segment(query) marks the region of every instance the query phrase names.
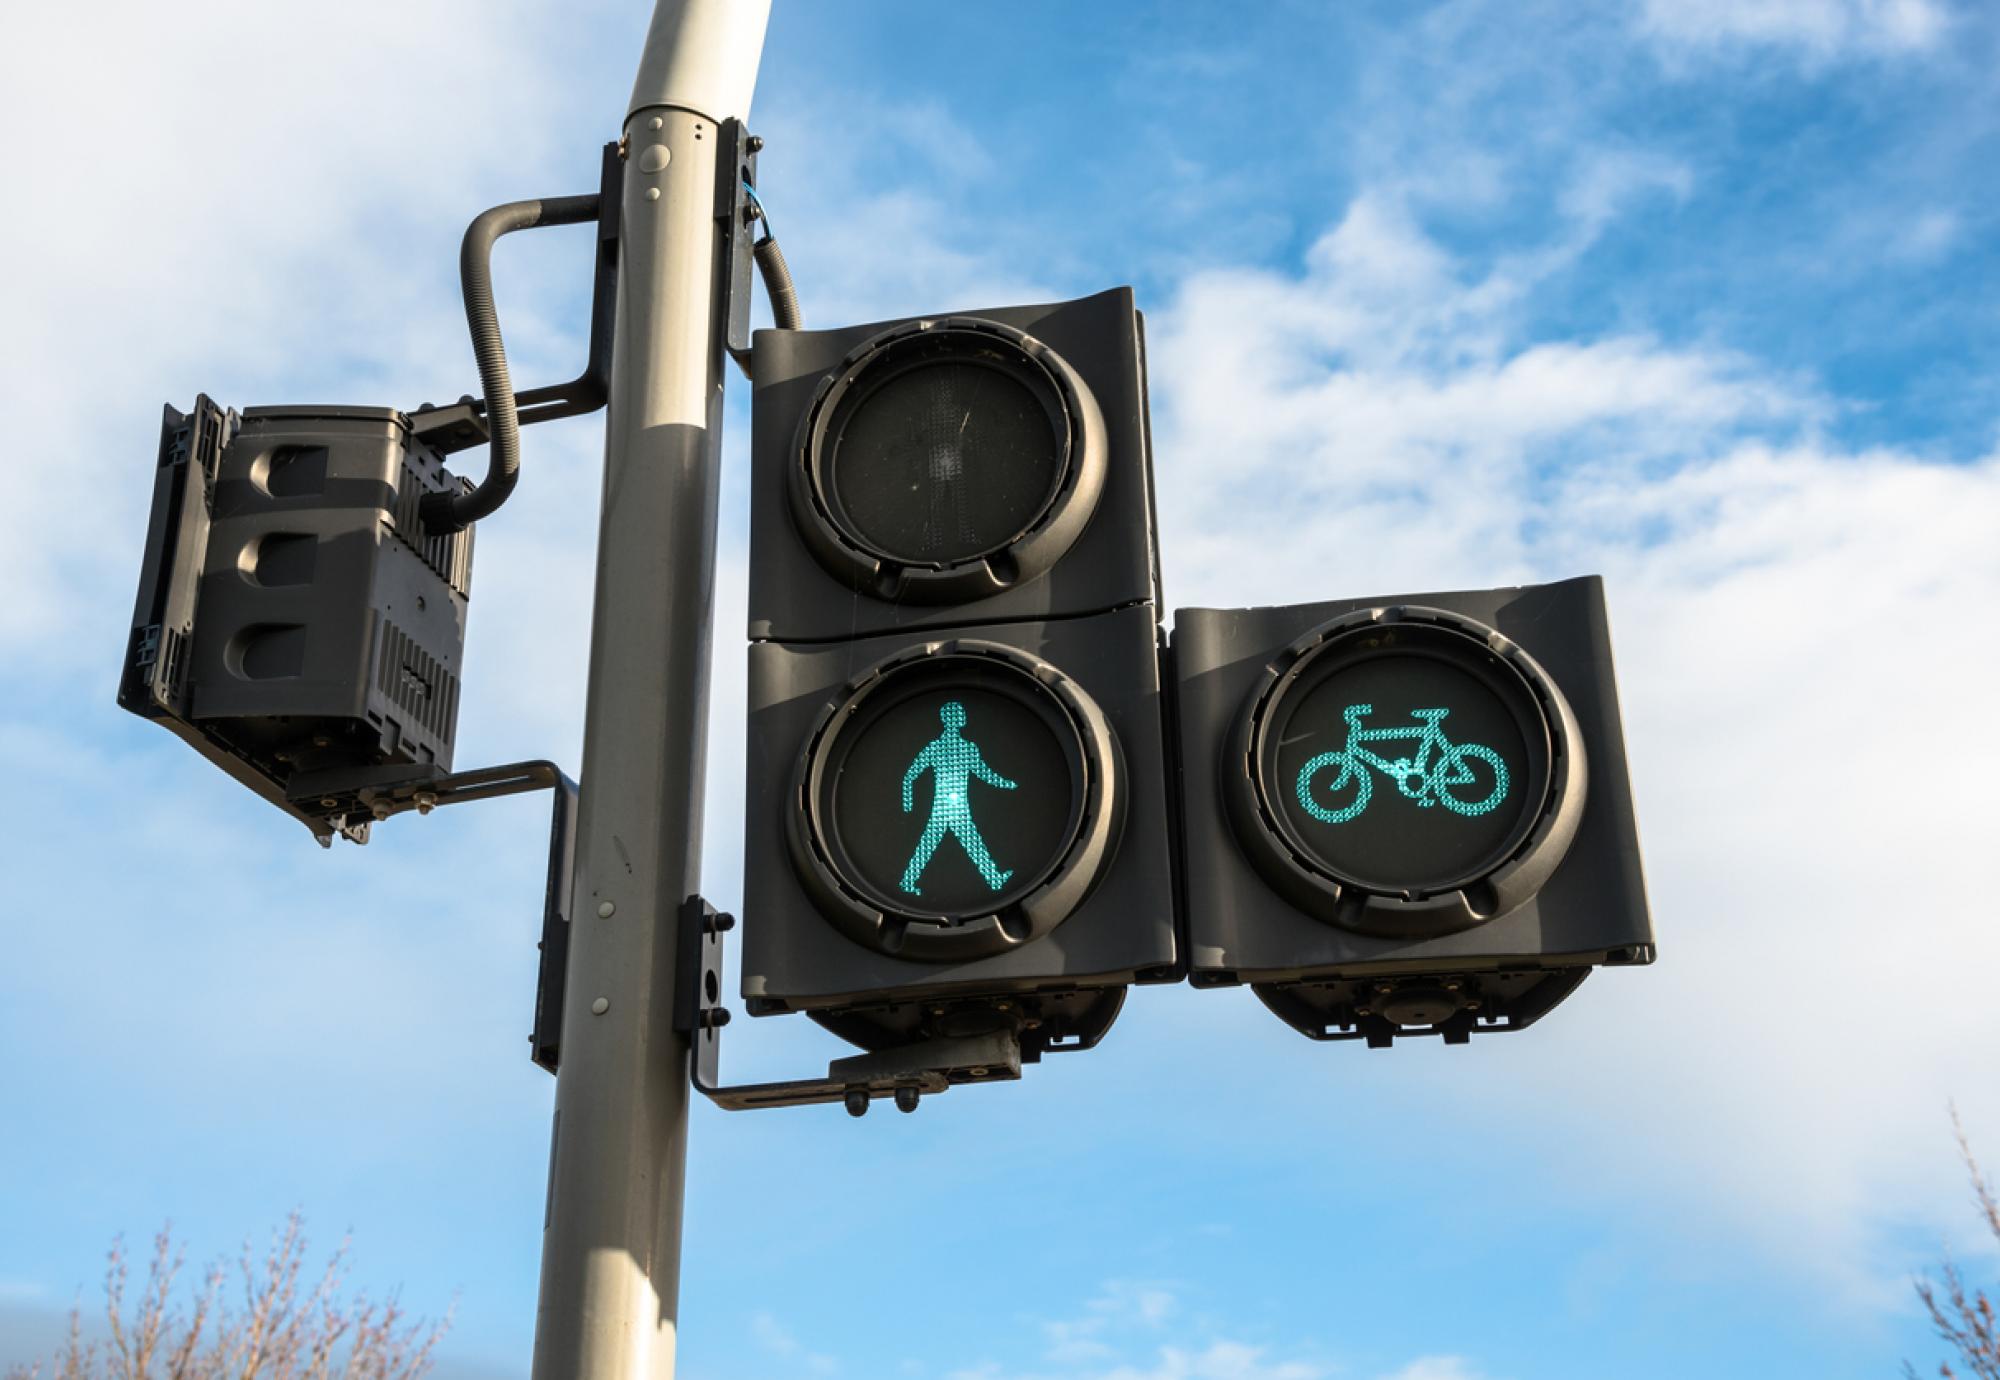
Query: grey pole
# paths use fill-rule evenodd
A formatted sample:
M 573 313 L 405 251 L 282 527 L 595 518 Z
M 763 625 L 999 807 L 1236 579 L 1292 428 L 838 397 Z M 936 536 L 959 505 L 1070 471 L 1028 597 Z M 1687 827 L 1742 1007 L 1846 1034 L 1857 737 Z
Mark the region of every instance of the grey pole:
M 669 1380 L 674 1371 L 689 1082 L 687 1043 L 673 1031 L 674 925 L 682 902 L 698 888 L 717 511 L 724 325 L 718 286 L 719 228 L 715 217 L 718 122 L 748 113 L 770 0 L 658 0 L 628 116 L 616 319 L 582 767 L 574 918 L 570 938 L 533 1368 L 534 1380 Z

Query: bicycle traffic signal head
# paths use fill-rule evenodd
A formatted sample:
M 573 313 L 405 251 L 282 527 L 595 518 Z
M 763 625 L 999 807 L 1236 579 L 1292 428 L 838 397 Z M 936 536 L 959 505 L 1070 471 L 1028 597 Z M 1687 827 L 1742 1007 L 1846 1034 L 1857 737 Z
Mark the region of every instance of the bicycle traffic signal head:
M 1547 586 L 1248 610 L 1178 610 L 1173 643 L 1180 710 L 1192 979 L 1203 987 L 1248 981 L 1271 1009 L 1309 1035 L 1387 1043 L 1398 1033 L 1440 1034 L 1454 1043 L 1477 1031 L 1523 1028 L 1564 997 L 1595 964 L 1650 962 L 1652 950 L 1599 581 L 1592 577 Z
M 1159 660 L 1160 640 L 1140 322 L 1127 289 L 1075 302 L 901 321 L 827 332 L 764 332 L 755 337 L 749 755 L 743 994 L 753 1014 L 800 1010 L 869 1049 L 1008 1027 L 1027 1053 L 1092 1045 L 1115 1018 L 1127 983 L 1179 977 Z

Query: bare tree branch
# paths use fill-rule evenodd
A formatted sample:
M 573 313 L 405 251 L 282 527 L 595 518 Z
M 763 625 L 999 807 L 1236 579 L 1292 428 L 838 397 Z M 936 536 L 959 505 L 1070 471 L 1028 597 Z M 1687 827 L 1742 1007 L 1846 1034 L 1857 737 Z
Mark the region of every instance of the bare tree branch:
M 115 1241 L 107 1256 L 105 1290 L 108 1348 L 85 1340 L 80 1306 L 71 1310 L 67 1342 L 54 1359 L 46 1380 L 419 1380 L 431 1371 L 433 1350 L 449 1326 L 449 1316 L 435 1324 L 407 1320 L 395 1296 L 381 1304 L 346 1292 L 349 1243 L 343 1239 L 307 1287 L 302 1288 L 307 1251 L 303 1219 L 294 1211 L 260 1255 L 246 1243 L 237 1263 L 238 1301 L 232 1304 L 228 1270 L 219 1262 L 206 1269 L 183 1310 L 176 1288 L 186 1261 L 167 1228 L 157 1234 L 144 1285 L 133 1294 L 123 1239 Z M 44 1367 L 10 1368 L 4 1380 L 43 1380 Z
M 1944 1380 L 2000 1380 L 2000 1325 L 1993 1302 L 1985 1290 L 1968 1287 L 1956 1263 L 1947 1256 L 1941 1261 L 1936 1278 L 1926 1274 L 1913 1284 L 1937 1336 L 1950 1348 L 1953 1358 L 1939 1365 L 1938 1374 Z M 1974 1154 L 1955 1104 L 1949 1109 L 1955 1137 L 1982 1221 L 1996 1243 L 2000 1245 L 2000 1202 Z M 1906 1361 L 1904 1374 L 1914 1380 L 1918 1373 Z

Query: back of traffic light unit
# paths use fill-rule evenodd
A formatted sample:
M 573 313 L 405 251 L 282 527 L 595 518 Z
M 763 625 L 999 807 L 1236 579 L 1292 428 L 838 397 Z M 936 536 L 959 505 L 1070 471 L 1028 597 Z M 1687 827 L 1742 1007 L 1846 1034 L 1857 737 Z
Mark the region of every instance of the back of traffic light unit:
M 1455 1044 L 1477 1033 L 1525 1028 L 1569 994 L 1595 966 L 1651 962 L 1653 953 L 1600 580 L 1590 577 L 1541 586 L 1254 609 L 1177 611 L 1173 643 L 1183 784 L 1191 980 L 1203 988 L 1248 982 L 1274 1013 L 1307 1035 L 1388 1045 L 1397 1035 L 1438 1035 Z
M 1179 978 L 1159 656 L 1161 643 L 1141 324 L 1127 289 L 1074 302 L 916 318 L 828 332 L 759 332 L 754 347 L 750 689 L 743 993 L 754 1015 L 799 1010 L 866 1049 L 1008 1030 L 1028 1057 L 1095 1044 L 1115 1018 L 1128 983 Z
M 520 426 L 589 412 L 604 404 L 608 384 L 622 159 L 607 145 L 597 194 L 510 203 L 476 217 L 461 248 L 461 285 L 486 398 L 407 412 L 382 407 L 306 406 L 224 409 L 202 395 L 188 415 L 167 407 L 133 627 L 118 694 L 121 707 L 164 724 L 234 778 L 306 825 L 323 845 L 337 836 L 364 843 L 374 820 L 442 796 L 419 788 L 451 773 L 473 543 L 470 525 L 504 503 L 518 475 Z M 589 359 L 581 375 L 563 384 L 514 391 L 493 303 L 489 257 L 495 238 L 512 230 L 598 221 Z M 474 485 L 445 469 L 445 456 L 490 441 L 488 473 Z M 498 789 L 484 778 L 466 789 L 487 796 Z
M 324 843 L 337 833 L 364 841 L 372 818 L 356 804 L 355 789 L 378 775 L 450 770 L 454 742 L 471 563 L 472 533 L 431 534 L 417 517 L 424 498 L 464 490 L 409 416 L 389 409 L 347 407 L 223 409 L 203 395 L 189 415 L 166 409 L 145 560 L 118 701 L 123 707 L 165 724 L 217 765 L 302 822 Z

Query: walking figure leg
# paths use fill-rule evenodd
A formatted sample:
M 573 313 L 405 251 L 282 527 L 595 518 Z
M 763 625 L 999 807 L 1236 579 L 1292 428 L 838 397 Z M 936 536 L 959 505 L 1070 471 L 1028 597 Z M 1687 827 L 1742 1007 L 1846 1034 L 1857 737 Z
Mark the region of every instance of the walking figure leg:
M 976 826 L 969 823 L 961 827 L 955 827 L 951 831 L 992 891 L 1000 891 L 1012 875 L 1012 869 L 1002 870 L 991 856 Z
M 945 821 L 934 813 L 909 862 L 900 884 L 902 890 L 911 895 L 921 895 L 919 880 L 946 831 Z

